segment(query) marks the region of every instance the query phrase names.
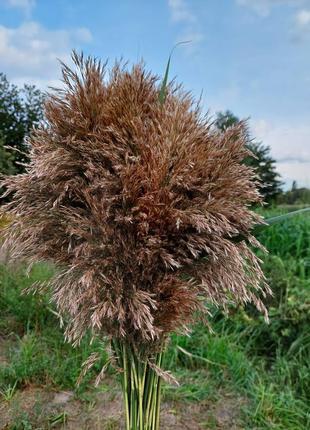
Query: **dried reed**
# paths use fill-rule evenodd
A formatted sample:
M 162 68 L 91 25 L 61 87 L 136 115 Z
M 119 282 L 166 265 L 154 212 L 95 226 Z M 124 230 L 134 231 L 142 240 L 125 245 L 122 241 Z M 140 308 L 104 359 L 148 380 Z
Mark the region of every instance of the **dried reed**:
M 142 63 L 129 70 L 118 62 L 108 74 L 105 63 L 73 53 L 75 71 L 62 64 L 64 88 L 54 90 L 45 103 L 46 124 L 35 131 L 30 140 L 31 146 L 30 163 L 25 174 L 5 178 L 3 183 L 11 200 L 4 208 L 13 220 L 4 233 L 13 258 L 24 258 L 30 261 L 50 260 L 60 269 L 49 285 L 58 309 L 68 320 L 65 334 L 69 341 L 77 345 L 87 330 L 91 330 L 95 336 L 108 336 L 122 373 L 127 429 L 157 429 L 159 424 L 160 389 L 162 353 L 171 332 L 187 330 L 188 325 L 199 318 L 208 319 L 208 307 L 252 303 L 266 315 L 266 310 L 260 298 L 269 292 L 257 259 L 249 245 L 260 246 L 251 234 L 252 227 L 262 219 L 250 210 L 250 204 L 260 201 L 254 171 L 241 162 L 247 156 L 245 123 L 241 123 L 221 133 L 215 131 L 209 119 L 203 116 L 192 96 L 174 83 L 167 85 L 164 103 L 159 102 L 160 87 L 156 76 L 146 72 Z

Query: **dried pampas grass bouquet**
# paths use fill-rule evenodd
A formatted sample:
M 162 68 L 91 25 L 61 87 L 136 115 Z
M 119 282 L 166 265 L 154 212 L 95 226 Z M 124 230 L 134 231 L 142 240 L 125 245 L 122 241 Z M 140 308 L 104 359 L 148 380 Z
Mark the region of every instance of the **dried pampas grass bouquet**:
M 261 312 L 267 312 L 260 299 L 268 290 L 256 257 L 249 246 L 259 245 L 251 234 L 251 228 L 261 220 L 250 208 L 251 203 L 260 201 L 254 171 L 242 162 L 247 155 L 245 125 L 241 123 L 221 133 L 214 130 L 190 95 L 173 83 L 163 88 L 156 77 L 139 64 L 130 69 L 117 63 L 109 73 L 99 61 L 73 53 L 74 70 L 62 65 L 64 88 L 54 90 L 45 103 L 46 123 L 37 129 L 31 137 L 30 163 L 25 174 L 6 178 L 3 183 L 11 200 L 4 208 L 13 221 L 6 230 L 6 243 L 10 245 L 13 258 L 24 258 L 30 262 L 40 260 L 51 261 L 59 268 L 49 287 L 60 314 L 67 316 L 66 338 L 76 345 L 88 330 L 95 336 L 108 338 L 121 375 L 127 429 L 159 429 L 160 380 L 170 374 L 161 370 L 162 356 L 171 332 L 186 331 L 189 324 L 200 318 L 207 320 L 209 306 L 253 303 Z M 86 367 L 91 365 L 92 356 Z

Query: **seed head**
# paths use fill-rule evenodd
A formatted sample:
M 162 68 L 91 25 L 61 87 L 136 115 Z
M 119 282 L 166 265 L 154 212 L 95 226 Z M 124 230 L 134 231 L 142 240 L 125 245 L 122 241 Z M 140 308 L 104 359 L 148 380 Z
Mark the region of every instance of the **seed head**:
M 164 105 L 158 101 L 159 88 L 158 77 L 146 72 L 142 63 L 129 70 L 117 63 L 108 74 L 104 63 L 73 53 L 76 71 L 62 65 L 64 88 L 55 90 L 45 103 L 46 124 L 38 128 L 31 138 L 31 161 L 26 173 L 5 179 L 3 184 L 12 198 L 5 208 L 13 220 L 6 232 L 6 241 L 11 245 L 13 257 L 52 261 L 59 270 L 49 285 L 59 311 L 69 319 L 66 334 L 70 341 L 78 342 L 89 328 L 94 334 L 123 338 L 136 345 L 160 345 L 170 332 L 184 328 L 197 316 L 208 312 L 208 305 L 225 306 L 252 302 L 260 311 L 267 312 L 259 297 L 268 290 L 256 257 L 248 244 L 259 245 L 250 234 L 252 227 L 261 220 L 250 208 L 251 203 L 260 201 L 254 171 L 241 162 L 247 156 L 245 123 L 241 123 L 221 133 L 215 131 L 210 120 L 202 115 L 192 96 L 174 84 L 169 85 Z M 241 235 L 245 239 L 237 241 L 233 238 Z

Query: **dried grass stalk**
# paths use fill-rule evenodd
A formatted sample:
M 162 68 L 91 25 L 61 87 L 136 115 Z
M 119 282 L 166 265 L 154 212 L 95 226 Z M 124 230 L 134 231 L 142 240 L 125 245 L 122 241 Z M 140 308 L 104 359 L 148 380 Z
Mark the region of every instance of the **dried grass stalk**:
M 36 130 L 31 138 L 30 164 L 25 174 L 5 178 L 3 183 L 11 200 L 4 208 L 13 221 L 6 230 L 5 237 L 14 258 L 24 258 L 30 261 L 49 260 L 56 264 L 60 271 L 49 284 L 59 311 L 69 320 L 66 330 L 67 339 L 77 345 L 88 329 L 98 336 L 108 336 L 144 357 L 160 352 L 171 331 L 182 330 L 195 319 L 208 314 L 208 304 L 224 307 L 234 304 L 252 303 L 266 315 L 266 310 L 260 298 L 269 292 L 257 259 L 248 244 L 259 245 L 251 235 L 251 228 L 262 220 L 250 208 L 251 203 L 260 202 L 254 170 L 242 163 L 248 152 L 246 145 L 246 125 L 241 123 L 221 133 L 214 131 L 209 118 L 202 116 L 191 95 L 175 84 L 168 86 L 164 105 L 160 105 L 158 78 L 147 72 L 141 63 L 129 70 L 118 62 L 108 74 L 105 63 L 73 53 L 76 71 L 62 65 L 64 89 L 53 90 L 45 105 L 47 124 Z M 243 240 L 233 240 L 241 236 Z

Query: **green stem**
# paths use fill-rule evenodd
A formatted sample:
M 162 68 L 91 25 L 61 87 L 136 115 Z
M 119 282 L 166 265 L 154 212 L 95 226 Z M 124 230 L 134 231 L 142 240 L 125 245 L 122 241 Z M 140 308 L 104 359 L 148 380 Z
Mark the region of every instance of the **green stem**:
M 156 400 L 155 420 L 155 426 L 154 430 L 158 430 L 159 428 L 160 416 L 160 412 L 161 394 L 161 379 L 162 378 L 158 377 L 157 387 Z M 162 363 L 162 353 L 160 353 L 158 363 L 157 362 L 158 367 L 161 367 Z
M 122 379 L 121 377 L 126 423 L 126 430 L 159 430 L 159 426 L 161 391 L 161 379 L 149 365 L 147 360 L 141 360 L 133 348 L 126 343 L 118 340 L 112 340 L 112 347 L 118 360 L 118 364 L 122 369 Z M 159 368 L 162 363 L 162 352 L 153 357 L 149 357 Z
M 124 393 L 126 393 L 126 395 L 124 397 L 125 408 L 126 420 L 126 430 L 130 430 L 129 423 L 129 412 L 128 393 L 128 365 L 127 358 L 126 349 L 124 349 L 123 359 L 124 367 L 123 378 L 124 384 L 123 382 L 124 388 Z
M 152 422 L 153 402 L 155 385 L 156 375 L 154 371 L 148 366 L 149 380 L 148 391 L 146 394 L 147 401 L 146 414 L 146 422 L 150 424 Z M 147 427 L 150 428 L 152 427 Z

